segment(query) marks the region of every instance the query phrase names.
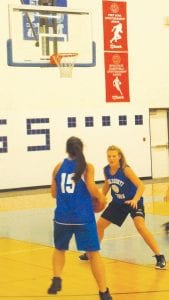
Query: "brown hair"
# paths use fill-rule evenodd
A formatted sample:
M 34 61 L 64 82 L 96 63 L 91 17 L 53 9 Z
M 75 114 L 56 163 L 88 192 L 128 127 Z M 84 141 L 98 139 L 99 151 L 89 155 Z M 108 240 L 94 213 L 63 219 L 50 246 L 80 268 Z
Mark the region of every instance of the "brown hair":
M 83 144 L 81 140 L 79 138 L 72 136 L 67 141 L 66 146 L 66 150 L 70 157 L 75 159 L 77 163 L 77 165 L 75 171 L 75 175 L 74 175 L 73 179 L 76 183 L 81 177 L 81 176 L 85 170 L 86 166 L 86 161 L 83 152 Z

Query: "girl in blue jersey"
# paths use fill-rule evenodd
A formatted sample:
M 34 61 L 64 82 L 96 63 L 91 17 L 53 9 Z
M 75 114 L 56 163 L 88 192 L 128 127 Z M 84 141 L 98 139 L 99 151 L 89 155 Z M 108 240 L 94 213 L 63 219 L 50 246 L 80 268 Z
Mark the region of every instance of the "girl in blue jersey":
M 55 198 L 57 203 L 54 215 L 54 241 L 55 247 L 53 255 L 53 276 L 52 283 L 48 290 L 48 294 L 55 294 L 61 290 L 61 278 L 65 260 L 65 251 L 69 249 L 69 244 L 72 237 L 74 235 L 78 251 L 79 250 L 85 250 L 90 258 L 91 268 L 94 277 L 98 285 L 100 300 L 111 300 L 112 298 L 106 285 L 104 269 L 99 252 L 100 248 L 91 196 L 95 197 L 101 201 L 106 201 L 105 196 L 101 193 L 99 191 L 94 181 L 94 168 L 91 164 L 86 162 L 83 152 L 83 145 L 81 140 L 76 137 L 71 137 L 67 140 L 66 149 L 68 156 L 62 163 L 57 164 L 54 169 L 52 177 L 51 194 Z
M 102 190 L 103 194 L 106 195 L 110 188 L 111 192 L 112 200 L 102 214 L 99 219 L 97 223 L 98 232 L 100 241 L 102 240 L 104 235 L 104 230 L 112 223 L 121 226 L 129 214 L 133 220 L 135 226 L 137 230 L 154 253 L 156 260 L 156 269 L 164 269 L 166 265 L 165 257 L 161 254 L 158 246 L 153 236 L 146 226 L 144 220 L 145 214 L 144 210 L 143 197 L 144 186 L 142 182 L 128 165 L 127 165 L 125 157 L 122 151 L 118 147 L 114 146 L 110 146 L 107 150 L 107 157 L 109 164 L 104 167 L 105 182 L 104 182 Z M 84 254 L 80 256 L 80 259 L 87 261 L 88 257 L 85 252 Z

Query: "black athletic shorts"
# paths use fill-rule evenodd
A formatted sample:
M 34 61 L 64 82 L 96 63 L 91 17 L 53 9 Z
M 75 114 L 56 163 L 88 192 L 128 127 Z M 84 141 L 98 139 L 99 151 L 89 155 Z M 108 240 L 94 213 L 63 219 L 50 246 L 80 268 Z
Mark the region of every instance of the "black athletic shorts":
M 116 202 L 112 201 L 111 201 L 107 207 L 101 215 L 101 217 L 107 220 L 116 225 L 121 226 L 129 214 L 133 218 L 137 216 L 139 216 L 145 218 L 145 216 L 144 205 L 142 201 L 139 201 L 138 204 L 137 209 L 132 208 L 130 205 L 123 203 L 125 204 L 120 204 Z

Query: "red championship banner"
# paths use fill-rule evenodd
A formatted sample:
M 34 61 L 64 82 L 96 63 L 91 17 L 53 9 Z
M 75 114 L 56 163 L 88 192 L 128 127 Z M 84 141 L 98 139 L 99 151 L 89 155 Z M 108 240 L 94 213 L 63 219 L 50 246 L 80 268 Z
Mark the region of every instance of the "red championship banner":
M 104 1 L 103 2 L 103 16 L 104 36 L 104 50 L 107 51 L 111 50 L 114 51 L 127 51 L 128 47 L 127 46 L 127 31 L 126 10 L 126 3 L 124 2 Z
M 103 16 L 104 38 L 104 45 L 105 67 L 106 93 L 106 102 L 129 102 L 129 94 L 128 71 L 128 60 L 127 31 L 126 8 L 126 2 L 122 2 L 107 0 L 103 0 Z
M 128 54 L 126 53 L 121 53 L 105 52 L 105 69 L 106 89 L 106 101 L 109 102 L 128 102 L 129 100 L 128 76 Z

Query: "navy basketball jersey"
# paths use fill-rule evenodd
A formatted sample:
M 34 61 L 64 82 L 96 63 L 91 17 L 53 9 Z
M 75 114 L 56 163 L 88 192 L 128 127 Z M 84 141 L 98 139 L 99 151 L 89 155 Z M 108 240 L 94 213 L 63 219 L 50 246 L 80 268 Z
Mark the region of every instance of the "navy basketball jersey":
M 122 168 L 119 168 L 115 174 L 113 176 L 110 172 L 110 167 L 108 164 L 104 169 L 104 173 L 107 180 L 110 186 L 111 191 L 111 195 L 113 199 L 113 201 L 120 203 L 124 203 L 124 201 L 129 200 L 131 200 L 134 196 L 136 192 L 137 189 L 135 185 L 126 177 Z M 142 196 L 141 199 L 138 201 L 143 201 L 143 200 Z
M 66 224 L 84 224 L 92 222 L 95 219 L 92 202 L 90 194 L 82 177 L 76 184 L 72 178 L 74 174 L 76 166 L 76 161 L 69 159 L 65 159 L 62 164 L 55 177 L 57 188 L 56 198 L 55 221 Z

